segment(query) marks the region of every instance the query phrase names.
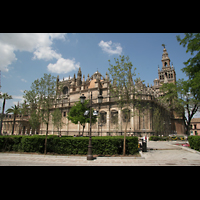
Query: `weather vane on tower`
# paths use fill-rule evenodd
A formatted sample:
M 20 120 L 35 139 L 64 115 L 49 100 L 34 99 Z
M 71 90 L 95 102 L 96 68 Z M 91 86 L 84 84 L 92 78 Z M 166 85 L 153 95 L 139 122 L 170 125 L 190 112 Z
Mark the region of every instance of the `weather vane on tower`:
M 161 45 L 165 48 L 166 45 L 164 44 Z

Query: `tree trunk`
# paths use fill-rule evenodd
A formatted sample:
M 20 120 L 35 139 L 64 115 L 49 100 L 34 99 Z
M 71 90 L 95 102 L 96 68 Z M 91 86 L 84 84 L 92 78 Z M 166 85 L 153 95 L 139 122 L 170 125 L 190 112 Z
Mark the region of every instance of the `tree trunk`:
M 48 123 L 45 125 L 47 125 L 46 130 L 45 145 L 44 154 L 48 153 L 46 151 L 47 146 L 47 142 L 48 128 Z
M 123 151 L 123 156 L 125 156 L 126 146 L 126 136 L 127 130 L 128 120 L 130 119 L 127 118 L 125 127 L 124 138 Z
M 186 128 L 186 135 L 190 135 L 190 121 L 192 120 L 188 120 L 186 126 L 185 124 Z
M 4 97 L 3 105 L 1 118 L 0 127 L 0 135 L 2 135 L 2 123 L 4 116 L 5 103 L 6 99 Z
M 16 116 L 14 115 L 13 125 L 12 130 L 12 136 L 14 133 L 15 120 Z
M 83 125 L 83 128 L 82 135 L 83 137 L 85 125 Z

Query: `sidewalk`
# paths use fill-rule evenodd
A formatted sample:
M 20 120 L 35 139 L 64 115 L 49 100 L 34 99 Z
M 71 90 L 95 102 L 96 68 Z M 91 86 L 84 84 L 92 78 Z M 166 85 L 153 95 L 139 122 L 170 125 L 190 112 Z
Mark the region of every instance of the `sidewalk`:
M 176 150 L 181 149 L 181 147 L 176 145 L 172 145 L 174 144 L 170 141 L 169 142 L 167 141 L 148 141 L 147 144 L 147 150 L 171 150 L 169 149 L 173 150 L 171 149 Z
M 0 153 L 0 166 L 192 166 L 196 165 L 200 166 L 200 152 L 187 148 L 189 147 L 184 147 L 175 145 L 175 142 L 159 141 L 150 141 L 147 143 L 148 151 L 146 152 L 140 152 L 141 157 L 98 157 L 92 161 L 88 161 L 85 156 L 64 156 L 46 155 L 24 154 L 4 153 Z

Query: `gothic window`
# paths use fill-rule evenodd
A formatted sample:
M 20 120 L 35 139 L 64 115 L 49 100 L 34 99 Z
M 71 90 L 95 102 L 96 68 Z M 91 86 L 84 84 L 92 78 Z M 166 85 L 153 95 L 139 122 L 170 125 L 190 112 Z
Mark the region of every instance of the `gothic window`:
M 169 73 L 169 77 L 170 79 L 170 75 Z
M 118 123 L 118 111 L 114 110 L 112 111 L 111 112 L 111 123 L 116 124 Z
M 140 129 L 145 129 L 145 114 L 141 114 L 140 119 Z
M 143 114 L 143 120 L 142 118 L 143 122 L 143 129 L 145 129 L 145 116 Z
M 121 112 L 123 113 L 123 117 L 121 118 L 123 118 L 123 122 L 126 122 L 127 118 L 129 123 L 130 121 L 130 110 L 129 109 L 125 109 Z
M 171 78 L 173 78 L 173 74 L 171 74 Z
M 63 90 L 63 94 L 68 94 L 68 87 L 64 87 Z
M 167 66 L 167 62 L 166 61 L 164 65 Z
M 106 124 L 106 123 L 107 119 L 106 121 L 107 115 L 107 113 L 103 111 L 101 112 L 100 113 L 100 123 L 105 124 Z

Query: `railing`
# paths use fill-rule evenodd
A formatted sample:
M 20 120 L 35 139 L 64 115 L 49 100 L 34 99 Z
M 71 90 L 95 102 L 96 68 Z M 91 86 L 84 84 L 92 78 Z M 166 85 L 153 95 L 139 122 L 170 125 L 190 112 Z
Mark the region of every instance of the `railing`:
M 104 131 L 98 130 L 100 131 L 92 131 L 92 136 L 120 136 L 124 135 L 124 131 L 113 131 L 107 132 L 109 131 Z M 52 131 L 48 131 L 48 135 L 57 135 L 57 136 L 61 134 L 63 136 L 80 136 L 82 135 L 82 131 L 54 131 L 50 130 Z M 147 135 L 149 136 L 154 135 L 154 132 L 145 132 L 147 133 L 139 132 L 133 132 L 127 131 L 126 136 L 133 136 L 142 137 L 143 135 Z M 46 135 L 46 130 L 40 130 L 39 135 Z M 83 137 L 84 136 L 89 136 L 89 131 L 84 131 Z

